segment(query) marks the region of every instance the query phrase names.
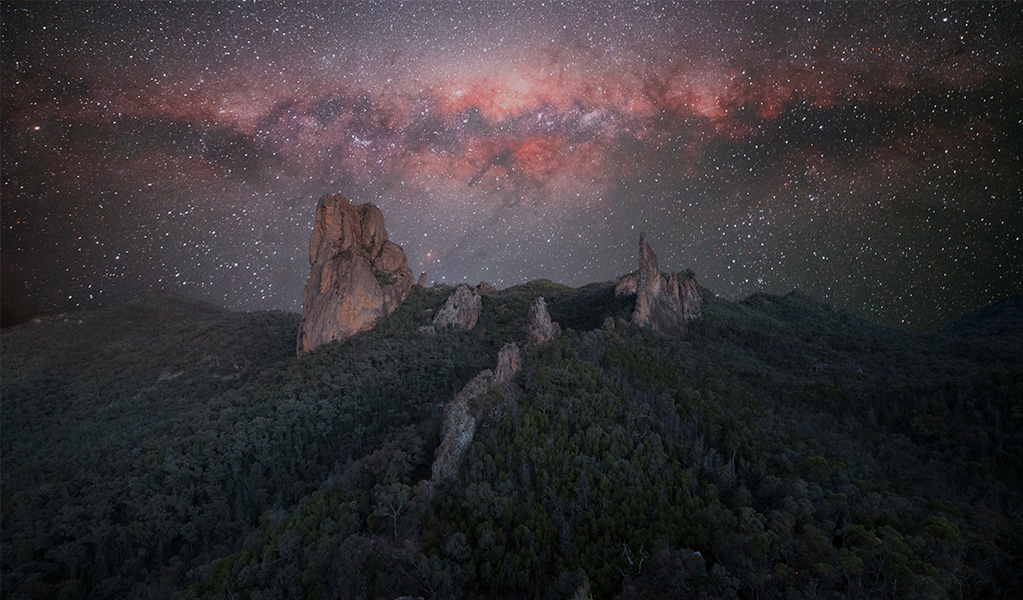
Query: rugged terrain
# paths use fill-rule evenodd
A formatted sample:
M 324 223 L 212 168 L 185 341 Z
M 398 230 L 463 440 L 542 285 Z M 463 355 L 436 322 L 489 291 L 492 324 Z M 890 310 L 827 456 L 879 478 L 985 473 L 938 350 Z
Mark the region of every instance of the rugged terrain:
M 860 597 L 979 598 L 1021 596 L 1021 458 L 1023 454 L 1023 312 L 1019 298 L 992 306 L 937 333 L 913 334 L 879 328 L 799 296 L 758 296 L 733 304 L 703 291 L 702 313 L 679 338 L 633 324 L 634 300 L 614 294 L 614 281 L 573 289 L 540 280 L 498 292 L 481 287 L 482 311 L 472 329 L 429 330 L 453 288 L 414 286 L 403 304 L 374 328 L 295 357 L 296 314 L 234 313 L 166 294 L 2 330 L 2 594 L 8 598 L 107 597 L 572 597 L 587 591 L 595 597 Z M 445 410 L 473 377 L 497 366 L 499 351 L 513 341 L 522 352 L 510 385 L 490 386 L 465 403 L 476 427 L 452 477 L 428 484 L 444 431 Z M 561 331 L 544 344 L 529 343 L 526 318 L 538 296 Z

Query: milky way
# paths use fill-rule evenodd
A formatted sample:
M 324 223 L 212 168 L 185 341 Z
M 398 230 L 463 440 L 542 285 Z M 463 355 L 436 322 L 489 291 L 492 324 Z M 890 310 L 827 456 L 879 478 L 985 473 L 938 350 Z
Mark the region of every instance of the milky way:
M 173 291 L 239 310 L 300 309 L 315 200 L 329 192 L 382 207 L 392 239 L 404 247 L 411 267 L 438 282 L 487 281 L 500 288 L 543 277 L 574 286 L 611 279 L 635 269 L 638 234 L 644 230 L 665 269 L 693 268 L 701 285 L 726 298 L 796 290 L 884 325 L 929 328 L 1023 289 L 1023 141 L 1023 12 L 1016 4 L 658 3 L 425 2 L 238 4 L 220 3 L 25 3 L 2 4 L 2 301 L 5 325 L 39 314 L 108 304 L 152 291 Z

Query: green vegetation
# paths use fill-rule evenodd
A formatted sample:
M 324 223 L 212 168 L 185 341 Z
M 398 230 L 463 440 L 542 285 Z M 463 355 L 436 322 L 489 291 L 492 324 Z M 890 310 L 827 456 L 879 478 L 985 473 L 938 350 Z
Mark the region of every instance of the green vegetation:
M 584 590 L 599 598 L 978 598 L 1023 596 L 1023 503 L 1023 311 L 1018 301 L 1006 302 L 932 335 L 880 329 L 799 296 L 756 296 L 737 304 L 707 296 L 703 315 L 680 340 L 623 323 L 601 330 L 605 317 L 627 318 L 632 302 L 615 298 L 608 283 L 572 289 L 546 281 L 485 293 L 480 323 L 469 332 L 418 333 L 452 289 L 415 287 L 405 303 L 374 330 L 295 359 L 296 314 L 232 313 L 169 295 L 3 330 L 2 594 L 11 598 L 155 596 L 189 598 L 572 597 Z M 564 333 L 544 347 L 524 349 L 517 398 L 490 393 L 458 479 L 428 491 L 424 485 L 439 440 L 444 403 L 481 369 L 493 367 L 499 347 L 511 340 L 524 344 L 524 317 L 534 296 L 543 295 Z

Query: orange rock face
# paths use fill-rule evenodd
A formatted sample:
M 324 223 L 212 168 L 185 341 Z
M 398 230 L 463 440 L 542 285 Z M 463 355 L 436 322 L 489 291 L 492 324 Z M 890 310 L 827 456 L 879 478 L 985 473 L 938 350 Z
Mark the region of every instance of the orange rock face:
M 310 244 L 311 272 L 304 291 L 302 320 L 297 339 L 297 351 L 301 354 L 333 340 L 342 339 L 371 328 L 377 320 L 390 314 L 406 297 L 415 281 L 402 248 L 389 240 L 380 209 L 370 203 L 354 206 L 341 195 L 325 195 L 319 201 Z

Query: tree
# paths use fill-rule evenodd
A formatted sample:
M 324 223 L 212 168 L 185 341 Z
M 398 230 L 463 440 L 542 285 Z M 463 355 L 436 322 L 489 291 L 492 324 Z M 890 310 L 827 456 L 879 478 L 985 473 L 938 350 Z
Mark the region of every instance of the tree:
M 376 503 L 373 514 L 391 518 L 392 522 L 394 538 L 397 539 L 397 520 L 406 508 L 408 502 L 412 496 L 412 487 L 402 483 L 390 483 L 392 484 L 377 486 L 375 493 L 375 499 Z

